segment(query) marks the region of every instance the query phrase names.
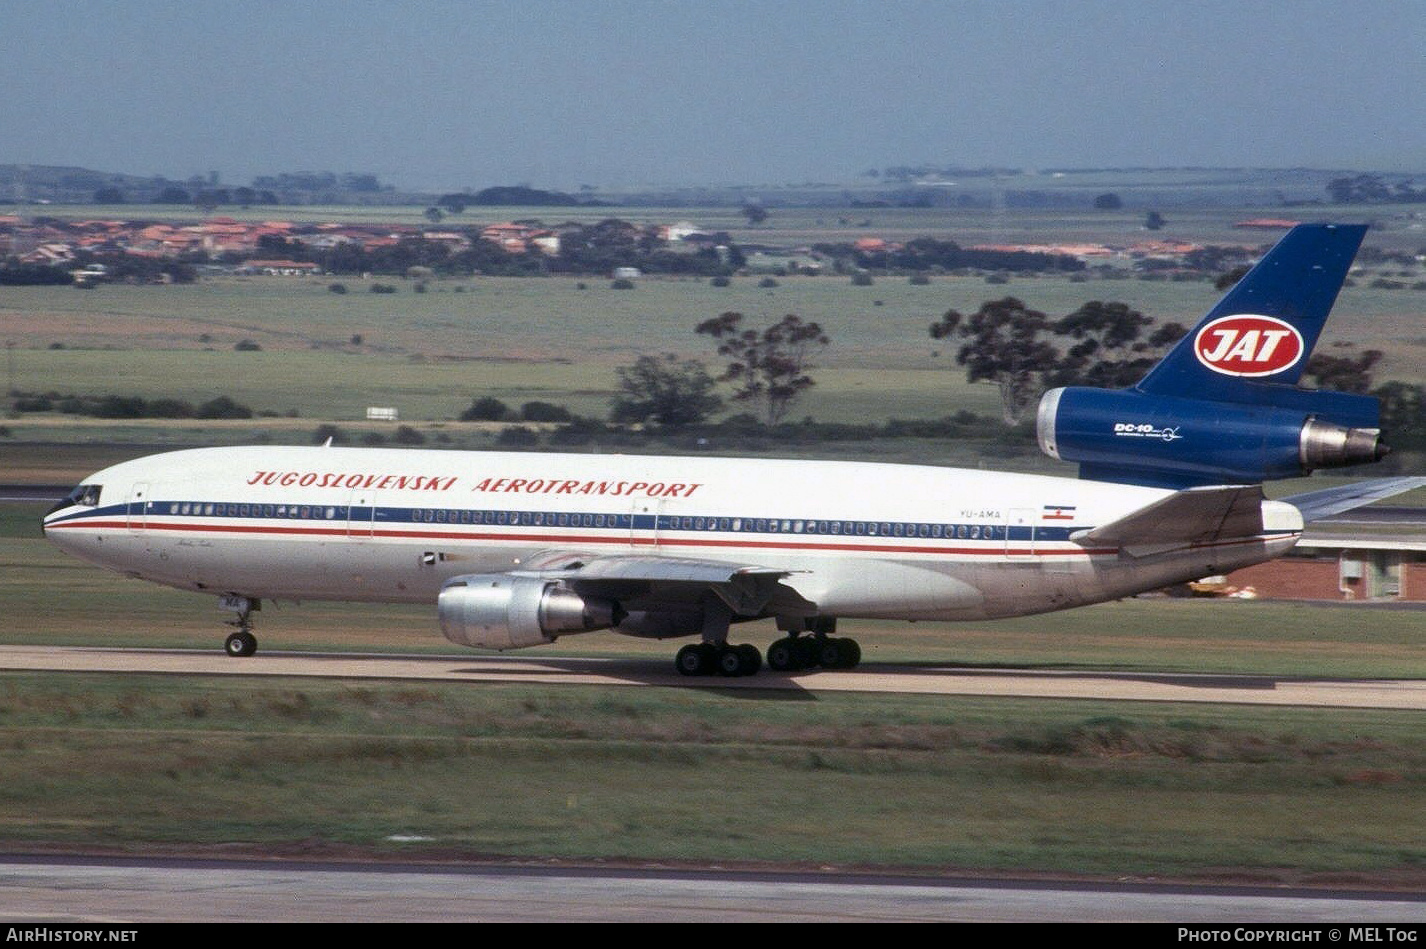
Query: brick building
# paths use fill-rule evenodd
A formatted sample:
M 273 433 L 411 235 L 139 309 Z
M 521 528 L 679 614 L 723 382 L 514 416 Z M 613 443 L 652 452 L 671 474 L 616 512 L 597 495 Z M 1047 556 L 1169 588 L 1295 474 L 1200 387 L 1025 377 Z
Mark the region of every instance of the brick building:
M 1368 509 L 1343 515 L 1342 521 L 1324 521 L 1309 526 L 1295 550 L 1286 557 L 1233 572 L 1228 578 L 1228 586 L 1239 588 L 1252 587 L 1260 597 L 1326 600 L 1396 600 L 1426 602 L 1426 510 L 1392 509 Z

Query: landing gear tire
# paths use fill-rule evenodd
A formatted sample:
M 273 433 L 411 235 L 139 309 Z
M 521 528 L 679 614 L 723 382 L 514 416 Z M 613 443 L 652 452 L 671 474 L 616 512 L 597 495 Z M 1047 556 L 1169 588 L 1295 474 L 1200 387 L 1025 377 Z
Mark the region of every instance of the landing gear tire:
M 803 668 L 800 656 L 801 651 L 796 640 L 791 637 L 786 637 L 772 643 L 767 649 L 767 663 L 770 668 L 779 672 L 790 672 Z
M 817 667 L 832 669 L 853 669 L 861 662 L 861 650 L 859 644 L 850 638 L 809 637 L 786 637 L 776 641 L 768 647 L 767 660 L 769 667 L 778 672 L 788 672 Z
M 753 675 L 762 667 L 762 657 L 757 648 L 747 644 L 732 646 L 724 646 L 718 657 L 718 672 L 725 677 L 737 677 Z
M 860 647 L 855 640 L 829 637 L 820 644 L 817 651 L 818 663 L 825 668 L 832 669 L 851 669 L 858 665 L 861 657 Z
M 717 670 L 718 652 L 716 648 L 707 644 L 687 644 L 676 653 L 675 664 L 679 673 L 686 676 L 701 676 L 713 674 Z
M 229 635 L 225 642 L 225 651 L 227 655 L 234 657 L 245 657 L 252 656 L 257 650 L 257 640 L 252 633 L 245 631 L 238 631 Z
M 722 646 L 706 643 L 685 645 L 676 654 L 675 665 L 679 673 L 686 676 L 704 676 L 716 674 L 727 677 L 741 677 L 755 674 L 762 666 L 762 656 L 756 647 L 747 644 Z

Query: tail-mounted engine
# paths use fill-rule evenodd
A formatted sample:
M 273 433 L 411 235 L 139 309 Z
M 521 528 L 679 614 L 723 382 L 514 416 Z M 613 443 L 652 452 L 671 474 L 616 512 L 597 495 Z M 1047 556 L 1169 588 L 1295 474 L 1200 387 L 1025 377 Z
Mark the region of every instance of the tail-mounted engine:
M 1253 483 L 1378 460 L 1389 451 L 1380 439 L 1378 400 L 1368 396 L 1299 388 L 1300 381 L 1367 228 L 1363 225 L 1306 224 L 1293 227 L 1135 386 L 1120 391 L 1075 387 L 1048 391 L 1039 407 L 1038 432 L 1041 448 L 1052 457 L 1080 463 L 1081 478 L 1171 488 L 1210 484 Z
M 1042 450 L 1053 458 L 1080 463 L 1081 478 L 1175 488 L 1204 484 L 1253 483 L 1271 479 L 1298 477 L 1316 469 L 1341 467 L 1380 460 L 1390 449 L 1380 439 L 1378 400 L 1372 397 L 1261 384 L 1249 390 L 1258 397 L 1256 402 L 1217 401 L 1147 394 L 1134 389 L 1110 390 L 1075 387 L 1050 390 L 1041 400 L 1036 428 Z
M 560 635 L 595 631 L 615 627 L 626 614 L 613 600 L 581 596 L 560 582 L 534 577 L 495 574 L 458 576 L 445 583 L 438 598 L 438 614 L 443 633 L 448 640 L 461 645 L 498 649 L 520 648 L 552 642 Z

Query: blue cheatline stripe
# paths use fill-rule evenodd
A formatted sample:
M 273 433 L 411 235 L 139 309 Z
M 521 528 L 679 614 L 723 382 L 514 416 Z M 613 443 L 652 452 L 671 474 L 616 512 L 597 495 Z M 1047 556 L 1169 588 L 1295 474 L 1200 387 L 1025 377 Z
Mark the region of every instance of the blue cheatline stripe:
M 406 507 L 164 500 L 147 502 L 142 513 L 125 503 L 75 512 L 49 521 L 49 527 L 77 520 L 136 516 L 168 518 L 240 519 L 287 523 L 338 522 L 358 528 L 378 528 L 409 524 L 457 526 L 582 528 L 688 534 L 729 533 L 774 537 L 797 536 L 854 539 L 1007 541 L 1068 541 L 1071 533 L 1088 528 L 1077 526 L 979 524 L 821 519 L 798 517 L 739 517 L 687 514 L 663 515 L 604 512 Z

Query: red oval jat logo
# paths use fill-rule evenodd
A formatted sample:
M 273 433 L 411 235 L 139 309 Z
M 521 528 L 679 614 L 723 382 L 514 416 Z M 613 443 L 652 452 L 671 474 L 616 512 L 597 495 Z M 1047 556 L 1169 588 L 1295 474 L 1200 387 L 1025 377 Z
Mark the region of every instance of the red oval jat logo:
M 1248 377 L 1270 376 L 1282 372 L 1296 364 L 1304 356 L 1305 348 L 1303 338 L 1296 328 L 1282 320 L 1264 315 L 1236 314 L 1215 319 L 1201 329 L 1195 339 L 1195 352 L 1199 361 L 1213 371 L 1233 376 Z

